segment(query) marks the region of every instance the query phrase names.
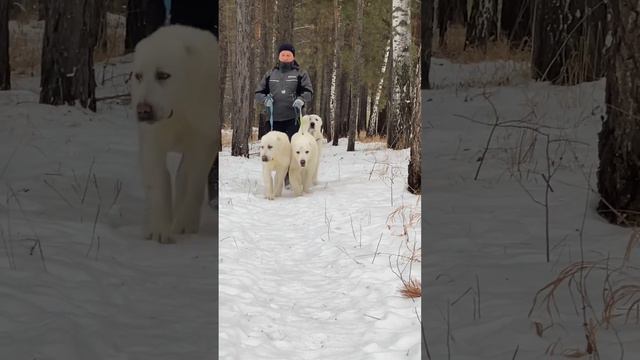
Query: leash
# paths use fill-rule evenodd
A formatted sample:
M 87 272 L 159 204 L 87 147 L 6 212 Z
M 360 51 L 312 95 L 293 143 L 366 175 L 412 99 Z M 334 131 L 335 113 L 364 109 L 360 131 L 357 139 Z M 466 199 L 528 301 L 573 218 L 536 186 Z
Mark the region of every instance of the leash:
M 296 107 L 294 107 L 295 113 L 296 111 L 297 118 L 297 122 L 299 125 L 302 124 L 302 109 L 300 109 Z
M 170 24 L 171 12 L 172 0 L 164 0 L 165 12 L 165 25 L 169 25 Z
M 267 107 L 269 110 L 269 114 L 270 118 L 269 119 L 271 131 L 273 131 L 273 102 L 271 102 Z

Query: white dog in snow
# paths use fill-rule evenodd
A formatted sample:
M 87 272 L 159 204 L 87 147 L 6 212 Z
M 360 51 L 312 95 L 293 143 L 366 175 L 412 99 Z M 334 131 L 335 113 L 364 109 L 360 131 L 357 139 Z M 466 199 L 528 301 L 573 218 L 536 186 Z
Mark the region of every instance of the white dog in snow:
M 313 174 L 313 183 L 316 184 L 318 183 L 317 179 L 318 175 L 319 165 L 322 153 L 323 148 L 325 143 L 325 139 L 322 132 L 323 128 L 323 123 L 322 119 L 319 115 L 313 114 L 303 116 L 303 119 L 301 123 L 301 128 L 303 132 L 305 131 L 311 134 L 315 139 L 317 146 L 317 160 L 315 163 L 315 168 Z
M 180 25 L 162 27 L 138 43 L 134 51 L 131 91 L 132 103 L 139 125 L 139 145 L 142 174 L 149 212 L 144 237 L 164 243 L 174 242 L 173 234 L 195 233 L 199 231 L 201 212 L 208 172 L 218 152 L 220 133 L 219 47 L 217 38 L 210 32 Z M 175 192 L 172 192 L 170 175 L 166 164 L 168 152 L 182 153 L 182 159 L 176 175 Z M 172 202 L 172 193 L 176 196 Z
M 270 131 L 261 138 L 260 143 L 260 155 L 262 163 L 263 173 L 263 181 L 265 189 L 265 197 L 270 200 L 274 200 L 277 197 L 281 196 L 284 184 L 284 180 L 289 168 L 291 157 L 291 145 L 287 134 L 277 131 Z M 275 181 L 272 176 L 272 172 L 275 172 Z

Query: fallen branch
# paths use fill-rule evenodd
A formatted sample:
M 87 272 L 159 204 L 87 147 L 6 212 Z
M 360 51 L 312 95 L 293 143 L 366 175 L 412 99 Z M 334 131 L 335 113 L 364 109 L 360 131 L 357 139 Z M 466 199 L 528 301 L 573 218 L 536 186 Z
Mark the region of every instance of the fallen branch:
M 96 102 L 111 100 L 125 98 L 129 98 L 132 96 L 128 93 L 124 94 L 120 94 L 107 96 L 102 97 L 98 97 L 96 98 Z

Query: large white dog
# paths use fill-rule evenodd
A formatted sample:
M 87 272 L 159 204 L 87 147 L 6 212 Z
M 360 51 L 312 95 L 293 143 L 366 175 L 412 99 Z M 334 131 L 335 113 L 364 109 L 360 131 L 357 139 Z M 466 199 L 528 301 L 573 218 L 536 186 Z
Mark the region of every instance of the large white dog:
M 263 170 L 263 181 L 265 188 L 265 197 L 270 200 L 274 200 L 275 197 L 281 196 L 284 184 L 284 180 L 290 165 L 291 155 L 291 145 L 289 140 L 287 134 L 277 131 L 270 131 L 261 138 L 260 143 L 260 154 Z M 275 170 L 275 181 L 271 175 Z
M 289 169 L 289 177 L 291 188 L 296 196 L 300 196 L 304 192 L 309 192 L 313 183 L 314 174 L 318 160 L 316 139 L 308 132 L 304 130 L 308 128 L 307 119 L 302 118 L 301 125 L 299 131 L 294 134 L 291 139 L 291 161 Z
M 219 77 L 219 53 L 218 40 L 209 32 L 185 26 L 175 25 L 162 27 L 138 43 L 134 52 L 131 92 L 132 102 L 139 125 L 140 158 L 149 214 L 144 237 L 164 243 L 174 242 L 173 234 L 195 233 L 199 231 L 201 212 L 208 172 L 218 153 L 220 130 L 219 108 L 220 104 Z M 182 153 L 182 159 L 176 175 L 175 188 L 175 197 L 172 202 L 171 180 L 166 164 L 168 152 Z
M 315 138 L 317 146 L 317 160 L 315 164 L 313 179 L 313 183 L 315 184 L 319 183 L 317 181 L 319 165 L 323 148 L 324 147 L 325 139 L 322 132 L 323 123 L 322 119 L 319 115 L 311 114 L 303 116 L 303 119 L 301 123 L 301 129 L 303 125 L 304 127 L 303 132 L 306 131 L 308 132 Z

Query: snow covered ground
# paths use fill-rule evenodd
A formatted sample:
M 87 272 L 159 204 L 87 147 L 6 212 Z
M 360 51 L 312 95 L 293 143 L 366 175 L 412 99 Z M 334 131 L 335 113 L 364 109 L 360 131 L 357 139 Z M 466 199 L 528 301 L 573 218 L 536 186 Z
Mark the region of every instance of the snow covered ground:
M 283 197 L 271 201 L 264 199 L 260 159 L 256 155 L 246 158 L 231 157 L 227 149 L 221 156 L 220 214 L 220 359 L 420 359 L 420 299 L 403 298 L 399 292 L 401 280 L 420 279 L 420 198 L 405 191 L 409 151 L 387 151 L 382 144 L 356 144 L 356 152 L 346 152 L 346 141 L 341 141 L 339 146 L 326 145 L 320 166 L 319 183 L 310 194 L 295 198 L 290 190 L 284 190 Z M 254 143 L 252 152 L 257 153 L 258 149 Z
M 38 78 L 14 78 L 14 90 L 0 93 L 0 299 L 0 359 L 211 359 L 217 354 L 213 342 L 217 329 L 215 296 L 217 291 L 215 278 L 217 237 L 215 212 L 205 206 L 203 232 L 197 236 L 185 237 L 174 246 L 142 240 L 140 226 L 143 214 L 143 198 L 137 161 L 137 125 L 126 105 L 116 100 L 100 102 L 97 114 L 77 107 L 38 105 Z M 121 58 L 114 64 L 98 68 L 108 71 L 105 84 L 98 91 L 98 97 L 124 93 L 129 58 Z M 171 165 L 175 170 L 176 158 L 171 158 Z
M 438 58 L 431 74 L 436 89 L 423 92 L 424 143 L 422 156 L 426 157 L 423 226 L 426 239 L 423 261 L 424 324 L 431 359 L 539 359 L 575 357 L 596 358 L 586 356 L 587 344 L 583 322 L 594 324 L 595 342 L 601 359 L 640 359 L 640 329 L 635 306 L 627 323 L 621 318 L 615 318 L 609 329 L 603 325 L 603 296 L 623 284 L 639 286 L 639 250 L 635 247 L 625 268 L 622 259 L 633 231 L 606 224 L 596 213 L 597 194 L 587 189 L 596 190 L 597 138 L 604 112 L 604 80 L 570 87 L 559 87 L 507 75 L 494 64 L 454 65 Z M 581 261 L 581 248 L 585 261 L 596 261 L 595 269 L 577 272 L 571 283 L 568 278 L 555 290 L 549 309 L 541 296 L 533 307 L 536 292 L 555 279 L 563 268 Z M 542 174 L 547 174 L 547 164 L 552 172 L 548 201 L 549 217 L 550 263 L 545 260 L 545 181 Z M 583 284 L 586 294 L 584 315 L 581 297 L 576 285 Z M 623 313 L 632 301 L 613 308 L 618 313 Z M 486 148 L 477 181 L 473 178 Z M 497 78 L 509 78 L 504 84 L 491 83 Z M 550 140 L 548 157 L 545 146 L 547 134 Z M 496 118 L 500 124 L 491 135 Z

